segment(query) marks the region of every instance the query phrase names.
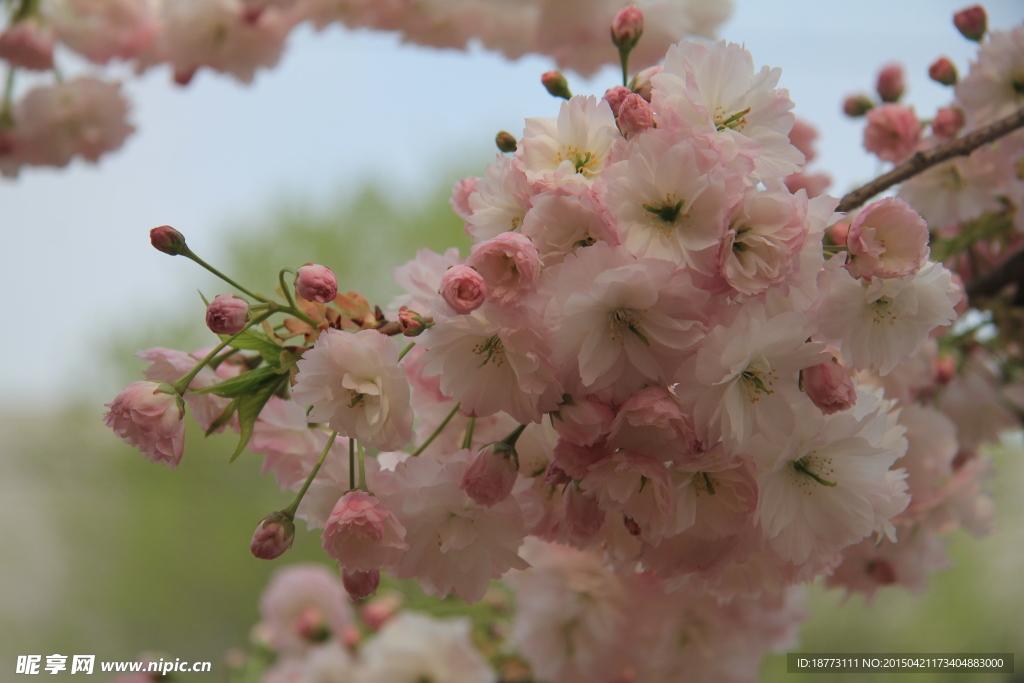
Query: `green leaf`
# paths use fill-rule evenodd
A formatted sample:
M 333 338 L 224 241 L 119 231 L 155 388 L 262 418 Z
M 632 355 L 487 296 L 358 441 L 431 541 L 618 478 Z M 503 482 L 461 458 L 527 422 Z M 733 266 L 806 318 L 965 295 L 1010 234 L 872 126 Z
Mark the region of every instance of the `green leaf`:
M 230 402 L 222 413 L 211 425 L 205 432 L 205 436 L 209 436 L 228 422 L 235 411 L 237 406 L 237 400 L 235 400 Z
M 280 355 L 283 349 L 282 345 L 264 333 L 250 327 L 230 342 L 230 346 L 237 349 L 257 351 L 267 362 L 275 365 L 278 364 Z M 230 339 L 230 335 L 219 335 L 224 342 Z
M 226 398 L 238 398 L 257 390 L 269 381 L 275 382 L 281 378 L 272 366 L 262 366 L 206 388 L 192 390 L 193 394 L 204 394 L 209 393 Z
M 266 403 L 282 385 L 288 382 L 288 376 L 273 375 L 273 379 L 258 388 L 255 392 L 246 394 L 237 399 L 237 408 L 240 431 L 239 442 L 228 463 L 234 462 L 245 449 L 252 436 L 256 420 Z

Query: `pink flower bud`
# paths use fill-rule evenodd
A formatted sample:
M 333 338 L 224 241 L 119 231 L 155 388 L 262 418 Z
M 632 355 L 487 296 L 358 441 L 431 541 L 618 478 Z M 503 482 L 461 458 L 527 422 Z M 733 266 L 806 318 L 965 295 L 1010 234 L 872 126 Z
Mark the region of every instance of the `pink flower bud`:
M 548 464 L 545 473 L 545 482 L 551 486 L 562 486 L 572 481 L 571 477 L 560 467 L 556 461 L 552 460 Z
M 105 424 L 129 445 L 139 449 L 146 458 L 153 462 L 164 462 L 168 467 L 175 468 L 183 455 L 184 429 L 184 407 L 182 399 L 175 392 L 166 393 L 167 384 L 148 381 L 131 382 L 108 406 L 109 410 L 104 418 Z
M 616 412 L 606 404 L 587 397 L 568 400 L 559 406 L 558 411 L 551 414 L 552 424 L 561 438 L 580 446 L 591 446 L 608 435 L 611 430 Z
M 864 115 L 874 107 L 874 103 L 866 95 L 860 94 L 848 96 L 844 101 L 843 111 L 847 116 L 856 118 Z
M 844 246 L 847 244 L 850 222 L 845 220 L 836 223 L 831 226 L 828 231 L 832 244 L 839 246 Z
M 895 104 L 888 104 L 871 110 L 867 114 L 868 124 L 864 131 L 863 144 L 866 150 L 875 154 L 882 160 L 897 163 L 904 161 L 916 152 L 921 138 L 921 126 L 913 111 L 906 106 Z
M 242 331 L 249 320 L 249 306 L 247 302 L 236 296 L 229 294 L 218 295 L 209 305 L 206 314 L 206 324 L 210 330 L 219 335 L 233 335 Z
M 941 57 L 930 65 L 928 73 L 931 79 L 941 84 L 949 86 L 957 84 L 958 76 L 956 68 L 952 61 L 946 57 Z
M 975 5 L 956 13 L 953 20 L 956 27 L 965 38 L 976 42 L 980 42 L 984 36 L 987 30 L 987 14 L 983 7 L 979 5 Z
M 619 110 L 618 119 L 619 128 L 625 137 L 629 138 L 654 126 L 654 114 L 650 103 L 638 93 L 632 93 L 624 99 Z
M 609 104 L 614 115 L 617 117 L 619 114 L 621 104 L 628 95 L 633 94 L 631 90 L 622 86 L 616 86 L 606 91 L 603 98 Z
M 371 570 L 365 571 L 344 569 L 342 572 L 342 579 L 343 585 L 349 596 L 353 600 L 359 600 L 375 594 L 380 584 L 380 572 L 379 567 Z
M 402 595 L 391 593 L 375 599 L 361 607 L 360 614 L 363 622 L 370 631 L 376 632 L 399 611 L 403 604 Z
M 332 634 L 331 628 L 323 612 L 317 607 L 311 605 L 304 608 L 299 612 L 291 623 L 291 627 L 300 639 L 312 643 L 322 643 L 330 639 Z
M 6 60 L 13 67 L 18 67 L 30 70 L 43 71 L 52 69 L 54 64 L 53 60 L 54 40 L 51 30 L 45 29 L 33 20 L 24 20 L 9 26 L 0 36 L 0 60 Z
M 402 306 L 399 311 L 398 316 L 398 320 L 399 328 L 405 336 L 412 337 L 418 336 L 430 326 L 427 320 L 417 312 L 410 309 L 406 306 Z
M 937 384 L 941 385 L 945 385 L 952 381 L 956 374 L 956 360 L 951 356 L 943 356 L 936 359 L 933 363 L 933 373 Z
M 501 449 L 502 443 L 480 447 L 475 459 L 463 475 L 461 487 L 471 499 L 483 506 L 490 507 L 508 498 L 516 482 L 518 473 L 518 458 L 513 456 L 514 450 Z
M 572 97 L 567 81 L 562 73 L 558 71 L 549 71 L 542 74 L 541 79 L 542 83 L 548 92 L 553 96 L 568 100 Z
M 644 16 L 642 11 L 633 4 L 620 9 L 613 19 L 610 29 L 612 43 L 621 50 L 631 50 L 638 42 L 643 33 L 644 25 Z
M 506 131 L 500 131 L 496 135 L 495 141 L 499 150 L 504 153 L 514 153 L 517 149 L 517 142 L 515 137 Z
M 823 414 L 830 415 L 849 408 L 856 403 L 856 392 L 849 374 L 848 370 L 834 360 L 805 368 L 802 372 L 803 390 L 816 406 L 821 410 Z
M 504 232 L 473 247 L 466 264 L 480 274 L 486 283 L 489 296 L 501 302 L 512 301 L 533 292 L 540 275 L 540 259 L 538 249 L 528 237 L 517 232 Z
M 183 253 L 187 247 L 183 235 L 172 227 L 165 225 L 150 230 L 150 237 L 152 246 L 163 253 L 170 255 L 177 255 Z
M 916 272 L 924 265 L 929 253 L 929 231 L 923 218 L 911 207 L 901 199 L 889 197 L 873 203 L 863 209 L 851 224 L 847 238 L 847 246 L 850 256 L 848 269 L 852 274 L 869 280 L 874 277 L 889 278 L 902 277 Z
M 665 70 L 663 66 L 657 65 L 642 70 L 634 76 L 630 84 L 633 91 L 643 97 L 646 101 L 650 102 L 652 97 L 652 77 Z
M 472 268 L 465 265 L 459 265 L 448 269 L 442 276 L 439 291 L 446 303 L 459 314 L 467 314 L 479 308 L 487 298 L 487 285 L 482 275 Z
M 398 559 L 408 547 L 405 541 L 405 528 L 373 494 L 359 490 L 353 490 L 344 494 L 335 505 L 325 525 L 321 538 L 324 551 L 344 568 L 366 572 Z
M 335 275 L 328 267 L 321 265 L 308 263 L 298 269 L 294 284 L 296 291 L 300 297 L 308 301 L 323 303 L 328 303 L 334 300 L 337 295 L 338 285 Z
M 931 125 L 933 133 L 939 137 L 952 138 L 958 133 L 965 123 L 965 118 L 963 113 L 960 109 L 953 107 L 947 107 L 939 110 L 936 114 Z
M 261 559 L 272 560 L 280 556 L 291 547 L 294 539 L 294 523 L 290 517 L 280 511 L 273 513 L 262 520 L 255 531 L 250 544 L 250 550 L 254 557 Z
M 898 101 L 902 95 L 905 89 L 904 79 L 902 66 L 898 64 L 890 64 L 881 69 L 878 76 L 876 87 L 878 93 L 883 102 L 892 103 Z

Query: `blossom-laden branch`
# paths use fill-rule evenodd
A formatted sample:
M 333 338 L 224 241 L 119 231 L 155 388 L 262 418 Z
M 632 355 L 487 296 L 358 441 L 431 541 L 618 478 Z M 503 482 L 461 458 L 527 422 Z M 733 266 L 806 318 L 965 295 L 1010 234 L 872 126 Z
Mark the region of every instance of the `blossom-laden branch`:
M 839 212 L 848 212 L 859 207 L 876 195 L 942 162 L 955 157 L 968 155 L 980 147 L 1012 132 L 1024 126 L 1024 108 L 1006 117 L 964 136 L 924 151 L 918 152 L 909 160 L 885 174 L 845 195 L 835 210 Z

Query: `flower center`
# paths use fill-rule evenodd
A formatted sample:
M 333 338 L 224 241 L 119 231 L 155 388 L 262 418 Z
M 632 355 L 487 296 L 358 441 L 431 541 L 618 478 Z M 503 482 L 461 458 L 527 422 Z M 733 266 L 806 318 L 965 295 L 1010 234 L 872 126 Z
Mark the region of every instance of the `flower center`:
M 571 161 L 575 167 L 576 173 L 588 178 L 595 176 L 599 173 L 600 158 L 592 152 L 586 151 L 581 152 L 576 147 L 571 148 L 564 148 L 555 159 L 556 164 L 560 164 L 562 161 L 567 160 Z
M 622 340 L 625 331 L 629 331 L 638 337 L 645 345 L 650 346 L 650 343 L 646 336 L 638 329 L 642 319 L 632 310 L 625 308 L 620 308 L 611 312 L 609 316 L 610 325 L 612 332 L 612 338 L 615 340 Z
M 899 316 L 889 309 L 894 300 L 888 297 L 881 297 L 872 303 L 871 307 L 873 310 L 873 323 L 878 324 L 888 321 L 890 325 L 894 325 L 899 318 Z
M 483 367 L 492 361 L 497 367 L 501 367 L 505 361 L 505 352 L 503 342 L 497 334 L 488 339 L 475 345 L 472 352 L 478 355 L 486 355 L 479 367 Z
M 756 403 L 763 397 L 774 393 L 773 384 L 779 378 L 777 373 L 765 359 L 750 364 L 740 375 L 744 388 L 751 403 Z
M 816 451 L 812 451 L 799 459 L 791 463 L 795 471 L 808 477 L 819 484 L 828 487 L 835 487 L 838 482 L 825 478 L 834 476 L 834 469 L 832 466 L 832 459 L 820 456 Z
M 738 131 L 742 131 L 743 127 L 748 123 L 745 117 L 751 110 L 751 106 L 745 109 L 727 116 L 720 106 L 713 117 L 717 132 L 720 132 L 726 129 L 730 129 Z

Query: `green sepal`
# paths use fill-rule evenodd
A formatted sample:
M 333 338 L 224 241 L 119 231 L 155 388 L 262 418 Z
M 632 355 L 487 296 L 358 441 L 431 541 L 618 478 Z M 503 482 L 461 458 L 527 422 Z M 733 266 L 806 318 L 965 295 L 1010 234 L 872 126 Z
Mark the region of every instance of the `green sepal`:
M 230 420 L 237 407 L 237 400 L 232 400 L 222 413 L 210 426 L 205 432 L 205 436 L 209 436 L 222 427 Z
M 274 367 L 268 365 L 259 367 L 252 371 L 246 372 L 214 385 L 200 389 L 192 390 L 192 394 L 203 394 L 210 393 L 225 398 L 239 398 L 260 388 L 269 381 L 275 384 L 279 381 L 280 377 L 275 371 Z
M 269 363 L 276 365 L 280 362 L 280 355 L 285 347 L 266 334 L 250 327 L 230 342 L 230 346 L 237 349 L 256 351 Z M 232 335 L 219 335 L 222 341 L 230 340 Z
M 245 394 L 237 399 L 237 407 L 240 435 L 238 445 L 229 459 L 229 463 L 234 462 L 245 449 L 252 436 L 255 423 L 260 413 L 267 402 L 283 384 L 288 382 L 288 376 L 274 375 L 273 380 L 267 382 L 252 393 Z

